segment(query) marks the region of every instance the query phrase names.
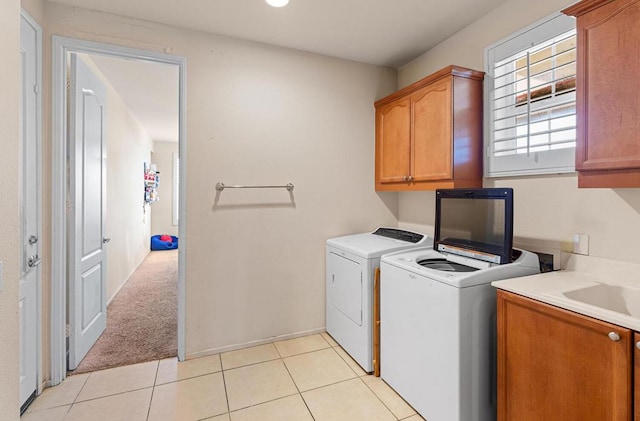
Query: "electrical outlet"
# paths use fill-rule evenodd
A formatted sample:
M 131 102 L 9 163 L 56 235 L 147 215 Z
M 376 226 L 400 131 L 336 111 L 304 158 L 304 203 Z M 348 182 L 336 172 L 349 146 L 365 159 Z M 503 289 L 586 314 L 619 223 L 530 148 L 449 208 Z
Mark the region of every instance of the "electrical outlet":
M 589 255 L 589 236 L 586 234 L 575 234 L 573 244 L 573 252 L 576 254 Z

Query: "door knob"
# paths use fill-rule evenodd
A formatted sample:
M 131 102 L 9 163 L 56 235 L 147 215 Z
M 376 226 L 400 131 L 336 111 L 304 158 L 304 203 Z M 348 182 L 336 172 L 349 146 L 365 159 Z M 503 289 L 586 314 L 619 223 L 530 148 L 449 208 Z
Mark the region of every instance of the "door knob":
M 105 237 L 104 236 L 102 241 L 104 245 L 105 244 L 111 241 L 111 238 Z

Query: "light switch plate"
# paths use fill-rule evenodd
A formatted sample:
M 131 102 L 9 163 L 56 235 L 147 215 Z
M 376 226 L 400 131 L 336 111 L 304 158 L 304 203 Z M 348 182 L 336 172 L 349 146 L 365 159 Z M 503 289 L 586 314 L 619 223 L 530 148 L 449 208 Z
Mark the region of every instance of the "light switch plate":
M 586 234 L 574 234 L 574 254 L 589 255 L 589 236 Z

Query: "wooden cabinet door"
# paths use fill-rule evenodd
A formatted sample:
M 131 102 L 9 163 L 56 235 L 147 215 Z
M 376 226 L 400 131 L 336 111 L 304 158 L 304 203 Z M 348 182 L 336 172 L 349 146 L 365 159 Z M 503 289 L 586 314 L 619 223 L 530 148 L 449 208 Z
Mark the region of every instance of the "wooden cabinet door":
M 640 421 L 640 333 L 636 332 L 634 334 L 634 383 L 634 408 L 635 412 L 634 419 L 636 421 Z
M 413 150 L 412 171 L 413 181 L 448 180 L 453 179 L 452 168 L 452 77 L 446 77 L 420 90 L 411 96 L 413 111 Z
M 441 188 L 482 188 L 482 84 L 484 73 L 456 66 L 449 66 L 375 102 L 376 112 L 376 140 L 375 183 L 377 191 L 434 190 Z
M 620 327 L 503 291 L 498 291 L 498 421 L 578 420 L 583 421 L 630 421 L 632 414 L 632 374 L 631 331 Z M 612 332 L 620 337 L 616 342 L 608 336 Z
M 617 0 L 584 2 L 585 6 L 601 4 L 601 6 L 578 16 L 577 24 L 578 36 L 578 88 L 577 93 L 578 115 L 578 139 L 576 151 L 576 170 L 590 170 L 635 169 L 640 168 L 640 91 L 637 84 L 637 79 L 640 72 L 640 0 Z
M 376 110 L 376 183 L 407 183 L 410 174 L 411 156 L 411 106 L 409 98 L 403 98 Z

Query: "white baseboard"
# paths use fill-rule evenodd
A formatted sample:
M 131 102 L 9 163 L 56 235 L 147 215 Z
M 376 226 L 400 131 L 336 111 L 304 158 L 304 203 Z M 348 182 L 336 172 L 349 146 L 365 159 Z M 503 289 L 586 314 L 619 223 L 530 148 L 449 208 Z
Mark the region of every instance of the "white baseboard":
M 255 340 L 243 343 L 214 348 L 187 354 L 186 357 L 187 360 L 232 351 L 275 342 L 321 333 L 326 332 L 326 327 L 287 334 L 270 337 L 265 339 Z
M 42 380 L 38 389 L 37 390 L 37 396 L 39 396 L 46 388 L 51 387 L 51 381 L 49 380 Z

